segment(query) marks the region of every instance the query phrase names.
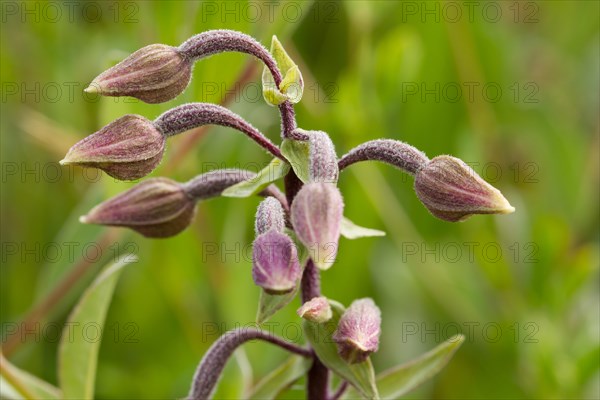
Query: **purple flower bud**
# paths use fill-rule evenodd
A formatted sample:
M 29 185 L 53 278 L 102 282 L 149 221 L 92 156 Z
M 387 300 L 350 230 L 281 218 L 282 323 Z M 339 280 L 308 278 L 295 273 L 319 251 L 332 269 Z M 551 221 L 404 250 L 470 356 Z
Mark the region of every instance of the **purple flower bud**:
M 450 156 L 443 155 L 434 158 L 423 168 L 417 172 L 415 182 L 415 190 L 418 197 L 421 201 L 433 215 L 443 220 L 453 222 L 464 220 L 474 214 L 506 214 L 514 212 L 514 209 L 504 197 L 501 192 L 483 180 L 480 176 L 461 160 Z
M 366 142 L 354 148 L 339 160 L 339 168 L 343 169 L 357 162 L 371 160 L 375 160 L 387 163 L 413 175 L 429 161 L 425 154 L 414 147 L 400 141 L 389 139 L 380 139 Z
M 327 298 L 320 296 L 322 297 L 315 297 L 308 301 L 303 304 L 297 311 L 297 313 L 300 317 L 312 322 L 318 323 L 322 323 L 327 321 L 332 318 L 332 311 L 331 307 Z
M 350 364 L 359 363 L 365 361 L 370 354 L 378 350 L 381 322 L 381 314 L 379 309 L 370 297 L 362 299 L 355 300 L 340 318 L 338 326 L 332 337 L 338 347 L 338 351 L 341 357 Z
M 313 182 L 303 186 L 297 194 L 291 206 L 291 220 L 299 240 L 307 247 L 314 262 L 321 269 L 328 269 L 334 262 L 337 252 L 344 204 L 339 190 L 332 184 L 320 182 Z
M 161 44 L 154 44 L 145 47 L 135 52 L 118 64 L 102 73 L 93 80 L 86 91 L 92 93 L 99 93 L 106 96 L 129 96 L 137 98 L 147 103 L 161 103 L 173 99 L 183 92 L 188 85 L 191 77 L 192 64 L 190 59 L 177 48 Z
M 133 180 L 138 179 L 150 173 L 161 161 L 165 145 L 165 137 L 154 125 L 150 120 L 138 115 L 127 115 L 110 123 L 97 132 L 76 143 L 68 152 L 64 159 L 59 162 L 63 165 L 69 164 L 99 168 L 103 170 L 111 176 L 121 180 Z
M 147 237 L 160 238 L 174 236 L 190 225 L 194 215 L 195 202 L 185 192 L 180 184 L 167 178 L 151 178 L 112 198 L 95 207 L 86 215 L 80 218 L 80 222 L 105 225 L 129 227 Z
M 285 227 L 285 218 L 284 211 L 280 202 L 276 199 L 272 197 L 268 197 L 259 204 L 255 220 L 255 229 L 257 234 L 263 234 L 270 230 L 273 230 L 277 232 L 283 232 Z
M 337 183 L 339 175 L 339 171 L 337 157 L 333 143 L 330 138 L 325 132 L 319 131 L 305 131 L 309 137 L 309 171 L 310 181 L 319 182 Z
M 283 233 L 274 230 L 270 230 L 265 233 L 258 235 L 253 245 L 253 263 L 252 274 L 255 284 L 263 288 L 267 293 L 274 294 L 280 294 L 292 291 L 296 286 L 301 277 L 301 270 L 295 245 L 289 237 Z

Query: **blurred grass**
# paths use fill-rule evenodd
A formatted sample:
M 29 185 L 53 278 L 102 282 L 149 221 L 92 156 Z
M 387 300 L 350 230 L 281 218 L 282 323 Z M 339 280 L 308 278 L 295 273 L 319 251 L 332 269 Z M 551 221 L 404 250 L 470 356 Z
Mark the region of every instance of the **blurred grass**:
M 97 3 L 104 15 L 94 19 L 77 9 L 72 20 L 62 2 L 62 17 L 54 22 L 42 12 L 43 3 L 27 3 L 38 15 L 11 14 L 4 6 L 1 43 L 2 106 L 1 110 L 2 218 L 1 318 L 3 335 L 14 326 L 57 275 L 68 270 L 95 244 L 104 229 L 78 226 L 76 209 L 83 212 L 98 201 L 131 186 L 90 171 L 59 169 L 56 163 L 73 143 L 125 113 L 138 113 L 152 118 L 174 105 L 189 101 L 218 102 L 249 60 L 240 54 L 219 55 L 196 64 L 192 85 L 178 99 L 162 105 L 147 105 L 128 99 L 88 99 L 80 92 L 94 76 L 129 53 L 151 42 L 177 45 L 195 33 L 214 28 L 238 29 L 255 36 L 266 45 L 276 33 L 301 67 L 306 81 L 305 96 L 297 108 L 299 126 L 330 132 L 340 155 L 363 141 L 385 136 L 409 142 L 431 156 L 448 153 L 462 158 L 505 193 L 518 212 L 508 216 L 474 218 L 457 225 L 434 220 L 415 198 L 411 179 L 383 165 L 358 165 L 343 173 L 339 182 L 346 201 L 346 215 L 359 224 L 388 231 L 388 237 L 341 242 L 338 264 L 322 276 L 324 293 L 346 304 L 358 297 L 373 296 L 383 311 L 382 351 L 373 358 L 378 371 L 417 356 L 461 329 L 468 339 L 441 375 L 414 393 L 410 398 L 596 398 L 600 397 L 598 265 L 599 183 L 599 2 L 521 2 L 515 22 L 515 2 L 496 2 L 502 16 L 494 23 L 477 8 L 471 23 L 464 3 L 460 22 L 422 12 L 424 5 L 435 10 L 435 3 L 383 1 L 345 2 L 291 2 L 285 15 L 281 3 L 270 20 L 265 3 L 251 3 L 263 12 L 257 19 L 246 2 L 160 2 L 120 3 L 116 18 L 110 3 Z M 251 283 L 248 250 L 253 238 L 253 214 L 259 199 L 219 199 L 200 204 L 195 225 L 174 239 L 152 241 L 124 232 L 101 254 L 106 258 L 133 248 L 141 260 L 124 272 L 110 310 L 101 350 L 96 391 L 99 398 L 170 398 L 184 396 L 199 358 L 221 332 L 254 321 L 259 290 Z M 170 175 L 183 181 L 209 169 L 269 162 L 266 154 L 240 135 L 226 129 L 212 128 Z M 244 380 L 257 381 L 287 357 L 278 350 L 252 342 L 229 366 L 217 397 L 239 397 Z M 56 340 L 31 334 L 11 361 L 55 383 Z M 275 140 L 279 129 L 278 114 L 257 96 L 258 74 L 230 107 Z M 294 338 L 295 302 L 274 318 L 274 330 Z M 75 292 L 44 323 L 62 323 L 75 298 Z M 171 139 L 164 164 L 152 175 L 160 176 L 184 137 Z M 503 91 L 497 102 L 486 100 L 481 88 L 490 83 Z M 462 88 L 462 99 L 453 102 L 452 84 Z M 466 82 L 476 86 L 470 102 Z M 417 6 L 417 14 L 410 14 L 406 4 Z M 222 254 L 209 253 L 214 242 Z M 21 14 L 25 3 L 16 3 Z

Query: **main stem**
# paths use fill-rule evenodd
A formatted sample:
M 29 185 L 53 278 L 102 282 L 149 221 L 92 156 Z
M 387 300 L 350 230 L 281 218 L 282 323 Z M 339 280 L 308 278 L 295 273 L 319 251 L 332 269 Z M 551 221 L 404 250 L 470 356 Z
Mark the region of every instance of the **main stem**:
M 308 399 L 328 399 L 328 391 L 329 371 L 326 367 L 315 354 L 313 364 L 308 372 L 307 381 L 307 395 Z M 312 259 L 309 259 L 304 270 L 301 282 L 301 292 L 302 304 L 315 297 L 319 297 L 321 293 L 320 286 L 320 275 L 319 270 L 315 265 Z

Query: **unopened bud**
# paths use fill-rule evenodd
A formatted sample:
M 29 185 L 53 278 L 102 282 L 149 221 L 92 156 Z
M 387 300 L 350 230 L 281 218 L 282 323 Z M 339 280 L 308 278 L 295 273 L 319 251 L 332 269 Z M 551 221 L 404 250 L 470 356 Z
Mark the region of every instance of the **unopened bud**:
M 332 338 L 336 342 L 340 356 L 346 361 L 351 364 L 358 363 L 365 361 L 370 354 L 378 350 L 379 338 L 381 331 L 381 314 L 379 309 L 370 297 L 354 301 L 341 317 Z
M 334 263 L 337 253 L 344 203 L 338 188 L 331 184 L 320 182 L 313 182 L 303 186 L 294 199 L 291 208 L 291 218 L 294 229 L 300 241 L 307 247 L 314 262 L 321 269 L 328 269 Z
M 92 93 L 96 92 L 106 96 L 129 96 L 137 98 L 147 103 L 161 103 L 173 99 L 183 92 L 190 82 L 192 66 L 191 60 L 187 57 L 177 48 L 161 44 L 153 44 L 136 51 L 124 60 L 101 74 L 94 79 L 86 91 Z
M 310 180 L 316 182 L 326 182 L 336 184 L 339 176 L 339 171 L 337 157 L 334 145 L 327 133 L 320 131 L 304 131 L 309 136 L 309 170 Z M 296 131 L 302 131 L 298 129 Z
M 252 274 L 255 284 L 263 288 L 267 293 L 274 294 L 280 294 L 292 291 L 296 286 L 301 276 L 301 270 L 295 245 L 289 237 L 283 233 L 274 230 L 270 230 L 265 233 L 258 235 L 253 245 L 253 263 Z
M 434 158 L 424 167 L 417 172 L 415 180 L 415 190 L 418 197 L 421 201 L 433 215 L 443 220 L 454 222 L 464 220 L 474 214 L 506 214 L 511 213 L 515 210 L 498 190 L 482 179 L 477 173 L 461 160 L 454 157 L 443 155 Z
M 279 232 L 283 232 L 285 225 L 285 217 L 283 209 L 280 202 L 276 199 L 272 197 L 266 197 L 259 205 L 255 220 L 255 229 L 257 234 L 265 233 L 270 230 L 273 230 Z
M 127 115 L 110 123 L 97 132 L 76 143 L 68 152 L 64 159 L 59 162 L 63 165 L 68 164 L 98 168 L 103 170 L 111 176 L 121 180 L 136 180 L 152 172 L 161 161 L 165 145 L 165 137 L 150 121 L 140 115 Z
M 167 178 L 151 178 L 112 198 L 95 207 L 86 215 L 80 218 L 81 222 L 96 224 L 127 227 L 137 231 L 146 237 L 159 238 L 174 236 L 189 226 L 194 216 L 195 202 L 185 192 L 180 184 Z
M 331 307 L 327 298 L 320 296 L 322 297 L 315 297 L 303 304 L 297 311 L 297 313 L 300 317 L 312 322 L 318 323 L 322 323 L 327 321 L 332 318 L 332 311 Z

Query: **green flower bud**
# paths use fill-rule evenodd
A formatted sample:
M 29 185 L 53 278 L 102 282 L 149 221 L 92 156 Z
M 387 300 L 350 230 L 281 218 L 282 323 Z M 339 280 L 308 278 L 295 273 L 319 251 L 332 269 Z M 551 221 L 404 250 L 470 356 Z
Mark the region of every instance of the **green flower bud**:
M 450 156 L 443 155 L 434 158 L 416 173 L 414 188 L 418 197 L 421 201 L 434 216 L 443 220 L 453 222 L 464 220 L 474 214 L 506 214 L 511 213 L 515 210 L 498 190 L 483 180 L 480 176 L 461 160 Z
M 177 48 L 161 44 L 154 44 L 145 47 L 135 52 L 118 64 L 96 77 L 85 91 L 91 93 L 99 93 L 105 96 L 129 96 L 137 98 L 147 103 L 161 103 L 173 99 L 183 92 L 191 80 L 192 61 Z
M 64 159 L 59 162 L 63 165 L 75 165 L 98 168 L 103 170 L 111 176 L 121 180 L 136 180 L 150 173 L 161 161 L 165 145 L 165 137 L 154 125 L 150 120 L 138 115 L 126 115 L 107 125 L 97 132 L 76 143 L 68 152 Z

